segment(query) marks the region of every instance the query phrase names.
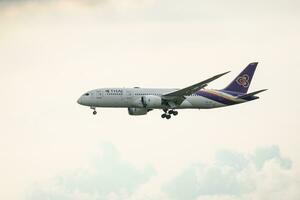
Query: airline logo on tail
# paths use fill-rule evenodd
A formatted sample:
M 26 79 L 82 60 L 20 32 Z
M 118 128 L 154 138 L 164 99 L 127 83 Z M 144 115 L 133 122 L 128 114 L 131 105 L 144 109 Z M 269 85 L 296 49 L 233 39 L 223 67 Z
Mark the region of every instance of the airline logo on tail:
M 245 87 L 243 88 L 248 88 L 250 84 L 249 82 L 250 78 L 249 75 L 245 74 L 241 76 L 236 79 L 237 84 L 240 84 L 238 85 Z

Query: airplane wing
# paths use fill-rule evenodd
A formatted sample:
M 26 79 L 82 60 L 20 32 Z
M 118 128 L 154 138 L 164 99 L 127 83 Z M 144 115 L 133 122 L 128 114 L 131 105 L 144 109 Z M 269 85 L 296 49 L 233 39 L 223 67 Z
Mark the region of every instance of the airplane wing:
M 169 105 L 174 103 L 177 104 L 181 104 L 182 102 L 185 98 L 184 96 L 186 96 L 190 95 L 203 88 L 207 86 L 207 84 L 221 77 L 230 72 L 229 70 L 228 72 L 227 72 L 220 74 L 208 79 L 190 86 L 182 89 L 178 90 L 162 95 L 162 99 L 166 100 L 167 101 L 171 101 L 171 103 L 169 103 Z M 176 105 L 171 105 L 171 107 L 175 106 Z

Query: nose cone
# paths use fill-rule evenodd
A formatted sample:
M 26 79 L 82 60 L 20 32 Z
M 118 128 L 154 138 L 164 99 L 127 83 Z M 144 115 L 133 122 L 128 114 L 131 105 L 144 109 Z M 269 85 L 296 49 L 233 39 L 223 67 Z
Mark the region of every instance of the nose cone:
M 82 98 L 80 97 L 77 101 L 78 104 L 82 105 Z

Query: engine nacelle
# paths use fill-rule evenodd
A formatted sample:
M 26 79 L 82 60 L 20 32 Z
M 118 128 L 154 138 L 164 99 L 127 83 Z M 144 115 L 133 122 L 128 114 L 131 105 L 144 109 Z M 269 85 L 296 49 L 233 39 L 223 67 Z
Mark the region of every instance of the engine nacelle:
M 148 109 L 146 108 L 128 108 L 128 111 L 129 115 L 146 115 L 148 111 Z
M 143 96 L 141 99 L 141 100 L 143 107 L 148 108 L 160 108 L 162 104 L 162 100 L 161 97 L 153 95 L 146 95 L 148 96 Z

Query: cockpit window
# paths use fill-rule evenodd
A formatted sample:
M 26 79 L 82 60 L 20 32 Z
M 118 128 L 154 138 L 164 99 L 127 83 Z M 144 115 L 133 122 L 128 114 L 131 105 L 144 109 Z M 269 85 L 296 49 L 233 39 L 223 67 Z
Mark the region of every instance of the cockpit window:
M 86 92 L 85 96 L 89 96 L 91 94 L 87 93 Z

